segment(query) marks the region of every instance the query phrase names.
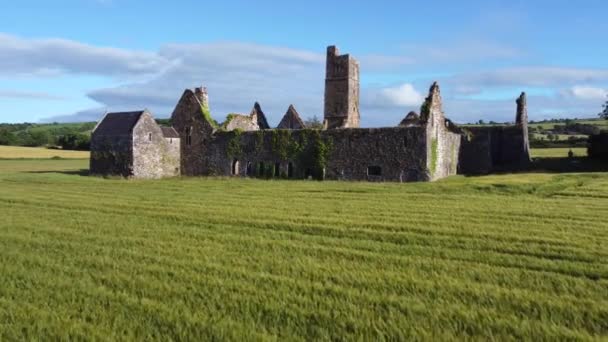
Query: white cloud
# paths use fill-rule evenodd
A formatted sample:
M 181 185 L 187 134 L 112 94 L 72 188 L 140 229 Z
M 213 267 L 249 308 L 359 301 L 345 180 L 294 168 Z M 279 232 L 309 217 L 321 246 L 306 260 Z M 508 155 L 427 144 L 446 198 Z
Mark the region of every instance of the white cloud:
M 368 94 L 364 95 L 364 99 L 366 99 L 368 104 L 383 107 L 399 107 L 420 106 L 424 99 L 423 95 L 415 89 L 413 85 L 408 83 L 406 83 L 394 87 L 390 87 L 379 89 L 370 89 Z
M 294 104 L 303 117 L 323 116 L 323 93 L 325 58 L 324 51 L 316 52 L 257 44 L 234 42 L 220 42 L 201 44 L 167 44 L 156 52 L 100 47 L 62 39 L 28 39 L 0 33 L 0 76 L 15 77 L 22 75 L 46 76 L 72 74 L 91 74 L 115 78 L 121 85 L 88 91 L 87 96 L 99 103 L 99 108 L 111 110 L 127 110 L 147 108 L 153 111 L 157 117 L 165 117 L 170 114 L 184 89 L 204 85 L 209 88 L 212 114 L 220 121 L 229 112 L 248 112 L 255 101 L 259 101 L 272 123 L 277 124 L 290 104 Z M 608 69 L 542 67 L 516 67 L 439 77 L 444 96 L 444 108 L 448 117 L 460 121 L 475 121 L 479 119 L 501 121 L 512 120 L 515 112 L 514 99 L 492 101 L 479 99 L 455 99 L 451 95 L 468 96 L 496 89 L 540 87 L 550 90 L 569 87 L 568 96 L 530 98 L 531 117 L 537 118 L 541 115 L 571 115 L 589 116 L 595 113 L 599 97 L 606 94 L 604 83 L 608 82 Z M 362 74 L 385 69 L 393 70 L 415 64 L 424 72 L 425 62 L 434 66 L 432 61 L 471 60 L 478 58 L 517 58 L 518 50 L 487 43 L 471 43 L 462 45 L 449 45 L 441 50 L 421 45 L 415 57 L 375 55 L 360 56 Z M 424 98 L 413 84 L 428 86 L 431 80 L 416 80 L 416 83 L 403 83 L 393 86 L 361 87 L 361 119 L 365 126 L 394 126 L 411 110 L 418 110 Z M 103 114 L 103 110 L 93 109 L 48 119 L 77 121 L 79 117 L 89 119 Z M 0 97 L 54 99 L 48 94 L 10 91 L 0 91 Z
M 574 86 L 567 91 L 568 95 L 574 96 L 576 98 L 584 100 L 604 100 L 608 95 L 608 90 L 601 88 L 586 86 Z
M 212 114 L 216 119 L 221 120 L 230 112 L 249 112 L 255 101 L 259 101 L 271 122 L 278 123 L 290 104 L 294 104 L 304 118 L 316 115 L 322 118 L 324 67 L 324 55 L 301 50 L 254 44 L 233 42 L 219 42 L 206 44 L 172 44 L 162 47 L 158 54 L 162 59 L 171 61 L 170 66 L 157 75 L 144 81 L 129 83 L 120 86 L 93 90 L 88 93 L 89 97 L 110 110 L 122 110 L 148 108 L 158 117 L 165 117 L 170 114 L 184 89 L 204 85 L 209 89 Z
M 9 76 L 21 75 L 42 76 L 69 74 L 92 74 L 110 76 L 127 76 L 155 74 L 170 66 L 170 60 L 155 53 L 150 52 L 95 46 L 64 39 L 27 39 L 11 35 L 0 33 L 0 75 Z

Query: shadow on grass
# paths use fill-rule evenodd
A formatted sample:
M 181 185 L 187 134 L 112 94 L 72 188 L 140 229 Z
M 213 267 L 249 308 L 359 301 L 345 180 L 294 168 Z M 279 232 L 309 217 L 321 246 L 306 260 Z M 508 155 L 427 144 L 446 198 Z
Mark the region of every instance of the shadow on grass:
M 518 168 L 504 167 L 497 166 L 490 174 L 507 174 L 530 173 L 553 173 L 557 174 L 562 173 L 585 173 L 608 172 L 608 162 L 606 161 L 594 160 L 587 157 L 537 157 L 532 159 L 530 163 L 527 166 Z M 489 173 L 481 174 L 475 174 L 465 174 L 466 177 L 473 177 L 486 175 Z
M 90 176 L 89 171 L 89 169 L 80 169 L 78 170 L 56 170 L 30 171 L 26 171 L 26 173 L 41 174 L 60 174 L 78 176 Z
M 541 157 L 537 158 L 534 158 L 527 171 L 528 172 L 566 173 L 606 172 L 608 172 L 608 162 L 599 160 L 592 159 L 587 157 L 571 157 L 573 158 L 565 157 Z

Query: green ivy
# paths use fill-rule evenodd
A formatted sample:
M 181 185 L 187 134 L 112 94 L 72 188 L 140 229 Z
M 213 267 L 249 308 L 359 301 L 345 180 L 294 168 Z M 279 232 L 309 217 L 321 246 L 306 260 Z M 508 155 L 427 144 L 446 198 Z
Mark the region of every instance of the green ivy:
M 431 162 L 430 169 L 431 175 L 432 177 L 435 173 L 437 167 L 438 157 L 438 141 L 435 137 L 432 141 L 431 150 Z
M 291 138 L 291 130 L 272 130 L 272 151 L 278 155 L 281 161 L 286 161 L 289 157 Z
M 256 132 L 256 136 L 255 149 L 258 154 L 262 152 L 263 151 L 264 143 L 264 130 L 259 130 L 257 131 Z
M 220 127 L 218 123 L 212 118 L 209 108 L 203 104 L 201 104 L 201 110 L 203 118 L 206 121 L 215 129 L 219 129 Z
M 231 132 L 232 136 L 228 144 L 227 151 L 228 156 L 231 157 L 236 158 L 241 157 L 243 152 L 242 151 L 241 139 L 242 131 L 239 129 L 235 129 L 235 130 Z

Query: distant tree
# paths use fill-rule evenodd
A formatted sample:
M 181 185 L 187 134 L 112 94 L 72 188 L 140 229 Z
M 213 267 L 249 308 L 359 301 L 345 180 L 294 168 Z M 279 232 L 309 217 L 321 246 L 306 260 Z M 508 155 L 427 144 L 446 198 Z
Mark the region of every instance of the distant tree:
M 304 122 L 307 128 L 317 129 L 321 129 L 323 128 L 323 124 L 320 120 L 315 114 L 313 117 L 310 117 L 304 120 Z
M 479 125 L 484 125 L 485 124 L 484 120 L 480 119 L 478 122 Z
M 548 133 L 550 134 L 547 134 L 547 138 L 550 142 L 551 141 L 554 139 L 554 135 L 552 133 Z
M 90 147 L 90 137 L 85 134 L 69 134 L 61 136 L 57 139 L 57 145 L 61 146 L 64 150 L 88 150 Z
M 600 117 L 600 118 L 608 120 L 608 99 L 603 106 L 603 111 L 597 115 Z
M 26 146 L 34 147 L 43 146 L 53 143 L 53 138 L 48 131 L 44 130 L 29 130 L 22 134 L 22 140 L 21 145 Z
M 17 141 L 16 136 L 12 133 L 10 132 L 6 129 L 0 129 L 0 145 L 15 145 Z

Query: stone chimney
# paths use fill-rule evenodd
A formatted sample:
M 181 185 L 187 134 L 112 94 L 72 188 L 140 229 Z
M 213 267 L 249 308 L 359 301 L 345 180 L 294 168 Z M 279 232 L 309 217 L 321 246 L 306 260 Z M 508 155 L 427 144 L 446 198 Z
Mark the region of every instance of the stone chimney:
M 207 88 L 205 87 L 196 87 L 194 93 L 197 98 L 204 107 L 209 108 L 209 102 Z

